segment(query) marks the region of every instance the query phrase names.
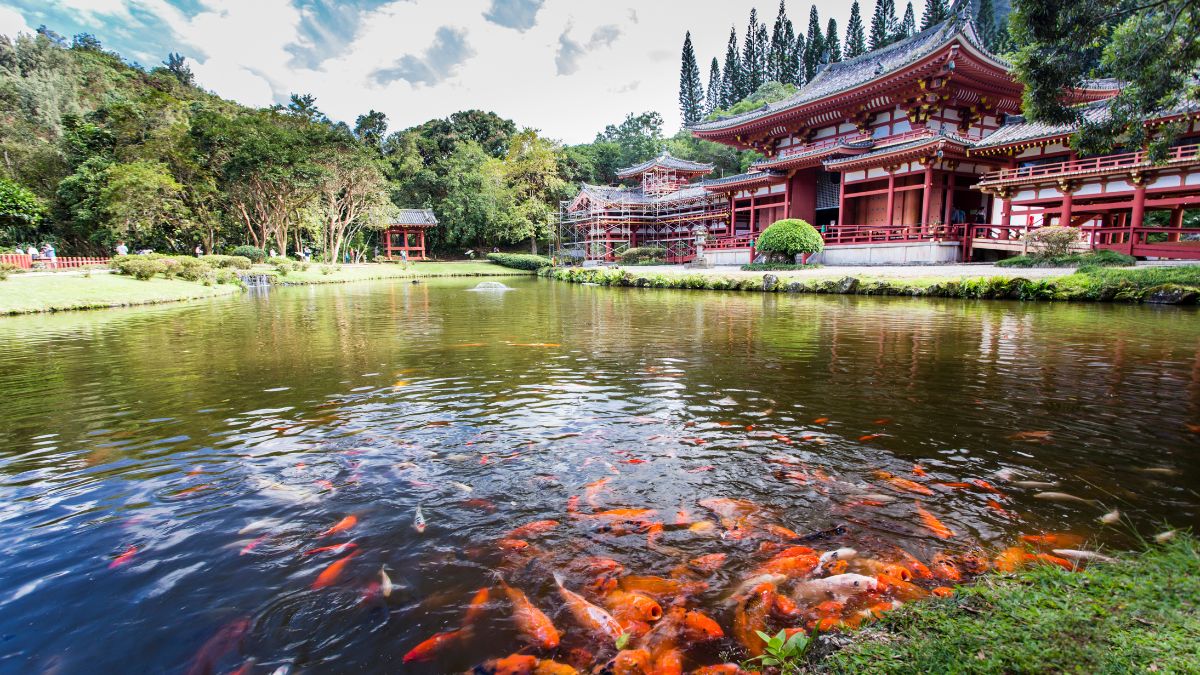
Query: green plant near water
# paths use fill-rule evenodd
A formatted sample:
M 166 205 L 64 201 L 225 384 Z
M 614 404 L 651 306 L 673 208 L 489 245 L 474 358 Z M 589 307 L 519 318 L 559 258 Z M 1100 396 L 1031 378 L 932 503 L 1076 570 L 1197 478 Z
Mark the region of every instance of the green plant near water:
M 0 263 L 0 281 L 6 280 L 11 273 L 18 273 L 22 270 L 18 266 L 10 263 Z
M 666 249 L 660 246 L 646 246 L 644 247 L 636 247 L 630 248 L 621 253 L 620 257 L 622 262 L 626 264 L 636 264 L 661 263 L 665 258 L 667 252 Z
M 743 265 L 739 268 L 744 271 L 789 271 L 821 268 L 822 266 L 818 264 L 775 263 L 753 263 L 751 264 Z
M 247 270 L 251 269 L 252 263 L 251 259 L 243 256 L 231 255 L 215 255 L 204 255 L 199 258 L 216 268 L 229 268 Z
M 761 631 L 755 632 L 765 643 L 763 654 L 752 658 L 743 663 L 743 667 L 749 670 L 764 667 L 776 669 L 783 675 L 793 675 L 803 671 L 807 660 L 807 656 L 816 640 L 818 634 L 815 630 L 811 636 L 803 631 L 797 632 L 788 637 L 786 631 L 781 631 L 773 637 Z
M 505 267 L 524 270 L 535 271 L 551 265 L 550 259 L 544 256 L 529 254 L 495 253 L 490 253 L 486 255 L 489 261 Z
M 1024 234 L 1024 239 L 1030 244 L 1038 248 L 1032 255 L 1036 257 L 1061 257 L 1069 255 L 1072 247 L 1080 242 L 1080 231 L 1076 228 L 1065 226 L 1045 226 Z
M 756 244 L 758 250 L 769 255 L 783 256 L 790 260 L 801 254 L 811 254 L 821 252 L 825 246 L 820 234 L 811 224 L 799 219 L 784 219 L 771 224 L 759 237 Z
M 1061 256 L 1033 255 L 1020 255 L 998 261 L 995 266 L 1009 268 L 1068 267 L 1086 268 L 1091 267 L 1108 267 L 1131 266 L 1136 265 L 1136 258 L 1108 250 L 1100 250 L 1083 254 L 1071 253 Z

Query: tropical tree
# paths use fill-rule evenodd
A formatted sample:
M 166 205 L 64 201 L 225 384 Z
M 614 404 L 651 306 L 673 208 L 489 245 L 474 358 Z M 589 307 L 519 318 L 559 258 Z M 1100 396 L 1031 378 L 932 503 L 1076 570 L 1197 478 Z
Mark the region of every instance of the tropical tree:
M 354 136 L 364 144 L 377 150 L 381 150 L 387 131 L 388 123 L 386 114 L 375 110 L 370 110 L 367 114 L 357 116 L 353 132 Z
M 895 40 L 901 40 L 906 39 L 915 35 L 916 31 L 915 12 L 911 0 L 907 4 L 906 9 L 897 34 Z
M 1109 152 L 1120 143 L 1137 148 L 1148 142 L 1154 155 L 1160 157 L 1183 126 L 1176 124 L 1150 135 L 1145 121 L 1185 102 L 1200 102 L 1200 86 L 1195 78 L 1200 69 L 1200 3 L 1195 0 L 1118 0 L 1101 11 L 1085 0 L 1064 0 L 1052 4 L 1028 0 L 1015 0 L 1010 24 L 1018 50 L 1013 59 L 1017 78 L 1025 85 L 1024 111 L 1034 121 L 1078 124 L 1079 130 L 1072 140 L 1073 147 L 1084 155 Z M 1103 74 L 1125 83 L 1117 95 L 1103 103 L 1109 115 L 1104 119 L 1084 118 L 1079 108 L 1068 105 L 1061 93 L 1066 89 L 1081 87 L 1088 78 Z
M 629 114 L 620 124 L 607 126 L 596 138 L 596 143 L 609 142 L 614 143 L 619 150 L 620 167 L 626 167 L 646 160 L 658 155 L 662 146 L 663 136 L 663 118 L 656 112 L 646 112 L 639 115 Z
M 330 139 L 316 163 L 323 170 L 316 188 L 315 206 L 320 218 L 320 239 L 326 260 L 340 260 L 343 245 L 365 229 L 378 230 L 384 228 L 395 208 L 389 198 L 388 187 L 377 154 L 346 139 Z
M 702 118 L 704 103 L 704 94 L 701 80 L 701 76 L 691 38 L 690 31 L 687 31 L 683 45 L 681 59 L 681 69 L 679 89 L 679 102 L 682 120 L 685 126 L 693 124 Z
M 742 74 L 742 87 L 738 100 L 758 88 L 765 80 L 765 73 L 763 56 L 760 52 L 759 33 L 759 25 L 756 8 L 752 8 L 746 33 L 744 39 L 741 58 Z
M 829 63 L 833 63 L 840 62 L 843 57 L 841 44 L 838 32 L 838 26 L 835 18 L 830 18 L 827 24 L 825 36 L 825 49 L 826 57 Z
M 877 50 L 893 42 L 898 30 L 899 24 L 896 17 L 894 0 L 877 0 L 871 21 L 868 42 L 870 50 Z
M 817 7 L 813 4 L 810 8 L 809 24 L 807 32 L 808 36 L 803 57 L 806 82 L 811 80 L 815 74 L 825 57 L 825 42 L 820 23 Z
M 767 79 L 789 84 L 796 84 L 796 73 L 790 58 L 793 44 L 795 40 L 794 28 L 786 13 L 785 0 L 781 0 L 773 28 L 767 59 L 768 64 L 767 73 Z
M 921 26 L 921 30 L 925 30 L 946 20 L 949 15 L 949 10 L 947 0 L 926 0 L 925 7 L 922 17 Z
M 711 62 L 710 66 L 705 100 L 704 113 L 706 115 L 721 106 L 721 94 L 722 76 L 720 66 L 718 59 L 714 57 Z
M 0 245 L 10 246 L 19 243 L 32 241 L 36 234 L 36 228 L 45 215 L 45 205 L 33 192 L 10 180 L 0 177 Z
M 162 163 L 150 161 L 111 164 L 105 171 L 103 178 L 104 184 L 98 195 L 104 225 L 114 238 L 126 238 L 165 241 L 170 248 L 177 250 L 183 247 L 179 231 L 191 226 L 190 215 L 183 200 L 183 186 L 177 182 Z
M 997 28 L 993 4 L 992 0 L 980 0 L 976 20 L 976 24 L 979 34 L 984 46 L 989 49 L 993 49 L 996 41 L 997 32 Z
M 744 87 L 741 62 L 738 52 L 738 43 L 736 29 L 731 26 L 723 68 L 720 107 L 727 107 L 732 105 L 744 96 Z
M 552 229 L 557 221 L 557 201 L 565 196 L 566 182 L 559 176 L 560 148 L 556 143 L 538 136 L 534 129 L 525 129 L 513 137 L 506 160 L 503 165 L 506 184 L 512 199 L 512 212 L 506 239 L 511 242 L 529 239 L 532 254 L 538 253 L 538 240 L 547 240 Z

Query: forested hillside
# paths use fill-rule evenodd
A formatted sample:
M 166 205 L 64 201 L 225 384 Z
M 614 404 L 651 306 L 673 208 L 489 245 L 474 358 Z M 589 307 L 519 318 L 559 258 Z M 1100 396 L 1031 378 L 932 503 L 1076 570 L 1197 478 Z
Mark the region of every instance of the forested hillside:
M 557 203 L 575 192 L 579 182 L 609 183 L 618 168 L 649 159 L 667 146 L 675 155 L 717 163 L 719 172 L 736 172 L 750 162 L 750 156 L 680 134 L 666 139 L 658 113 L 633 114 L 599 133 L 594 143 L 567 147 L 487 111 L 468 110 L 390 134 L 384 114 L 366 110 L 353 127 L 327 119 L 312 96 L 296 94 L 288 105 L 256 110 L 222 99 L 195 86 L 185 59 L 172 54 L 161 66 L 148 69 L 125 62 L 87 34 L 67 40 L 43 28 L 36 34 L 0 39 L 0 248 L 52 242 L 62 255 L 110 252 L 116 240 L 157 251 L 189 252 L 197 245 L 220 251 L 245 243 L 292 252 L 303 244 L 334 258 L 342 247 L 370 248 L 393 208 L 433 208 L 443 225 L 431 232 L 430 243 L 436 252 L 453 255 L 473 247 L 545 245 L 557 219 Z

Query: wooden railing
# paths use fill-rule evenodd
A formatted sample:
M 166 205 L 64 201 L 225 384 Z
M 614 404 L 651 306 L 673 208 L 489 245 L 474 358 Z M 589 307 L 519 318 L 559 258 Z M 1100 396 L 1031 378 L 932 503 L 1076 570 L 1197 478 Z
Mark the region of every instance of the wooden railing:
M 0 254 L 0 262 L 14 265 L 21 269 L 73 269 L 85 267 L 106 265 L 110 262 L 110 258 L 104 257 L 58 257 L 54 259 L 35 257 L 25 254 Z
M 826 246 L 884 243 L 959 241 L 963 226 L 958 224 L 948 225 L 868 225 L 842 224 L 828 227 L 823 234 Z
M 1082 159 L 1078 159 L 1041 165 L 998 170 L 985 174 L 979 182 L 984 183 L 997 181 L 1026 180 L 1079 173 L 1104 172 L 1138 167 L 1151 164 L 1149 153 L 1141 151 L 1137 152 Z M 1166 159 L 1167 164 L 1173 163 L 1200 160 L 1200 143 L 1172 148 L 1168 152 Z
M 1088 224 L 1079 227 L 1079 240 L 1071 249 L 1080 252 L 1099 249 L 1107 249 L 1135 256 L 1145 256 L 1182 259 L 1200 259 L 1200 230 L 1193 228 L 1155 227 L 1140 227 L 1132 228 Z M 989 243 L 1002 250 L 1025 250 L 1024 237 L 1027 232 L 1035 231 L 1042 226 L 1041 222 L 1028 225 L 999 225 L 993 224 L 971 225 L 969 231 L 969 243 L 970 247 L 989 248 Z M 1163 235 L 1163 241 L 1150 241 L 1153 235 Z
M 743 235 L 741 236 L 727 237 L 717 238 L 706 240 L 705 245 L 706 250 L 724 250 L 731 249 L 750 248 L 753 237 L 749 235 Z

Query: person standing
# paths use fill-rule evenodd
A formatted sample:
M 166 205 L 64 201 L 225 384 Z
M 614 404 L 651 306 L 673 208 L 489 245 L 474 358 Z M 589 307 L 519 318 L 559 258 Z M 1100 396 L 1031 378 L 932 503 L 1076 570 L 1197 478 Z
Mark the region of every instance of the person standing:
M 128 247 L 123 240 L 119 240 L 116 245 L 115 251 L 118 256 L 123 256 L 128 255 L 129 251 Z
M 43 248 L 42 253 L 42 257 L 48 260 L 48 267 L 52 269 L 56 267 L 56 252 L 52 245 L 48 243 L 46 243 Z
M 199 244 L 195 247 L 194 252 L 196 257 L 202 257 L 204 253 L 203 247 Z

